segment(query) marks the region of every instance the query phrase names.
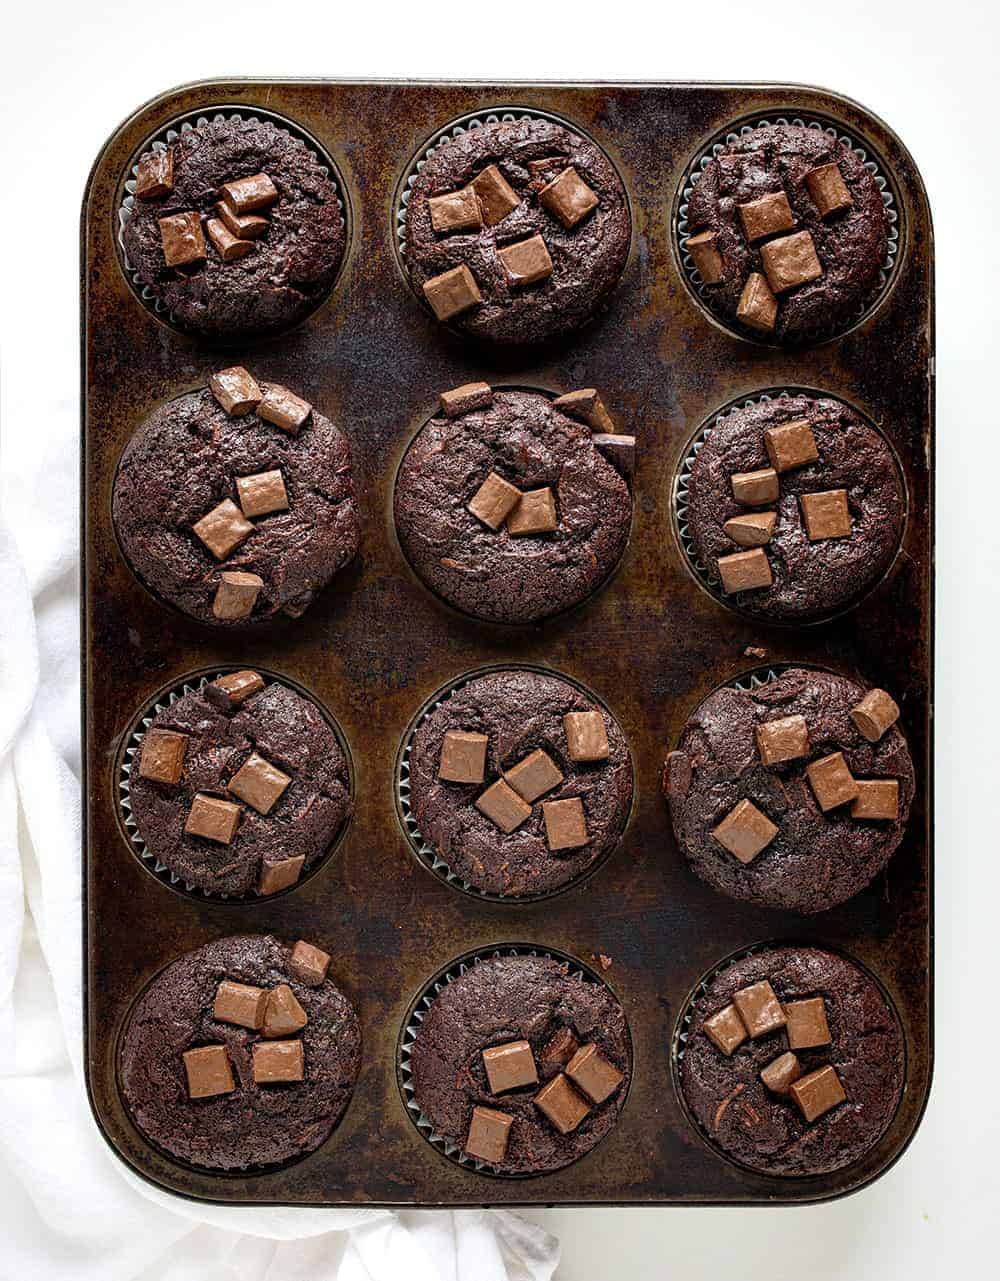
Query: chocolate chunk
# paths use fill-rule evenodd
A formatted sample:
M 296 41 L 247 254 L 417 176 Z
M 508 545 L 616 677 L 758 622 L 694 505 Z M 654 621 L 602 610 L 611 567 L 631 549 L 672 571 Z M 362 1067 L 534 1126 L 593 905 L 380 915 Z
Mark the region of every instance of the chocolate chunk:
M 440 234 L 448 234 L 481 228 L 483 221 L 479 200 L 472 186 L 427 199 L 433 229 Z
M 663 779 L 665 792 L 669 798 L 681 800 L 687 796 L 692 782 L 692 764 L 689 755 L 683 751 L 676 750 L 668 753 L 665 762 Z
M 231 1024 L 258 1031 L 264 1024 L 265 1012 L 269 995 L 267 989 L 226 980 L 222 980 L 217 988 L 213 1009 L 213 1019 Z
M 509 770 L 504 771 L 504 778 L 517 794 L 526 802 L 530 804 L 546 793 L 552 790 L 563 781 L 563 774 L 544 750 L 536 749 Z
M 444 781 L 466 784 L 478 784 L 484 781 L 488 736 L 478 732 L 447 731 L 443 739 L 438 768 L 438 778 Z
M 491 1092 L 496 1094 L 538 1083 L 538 1075 L 529 1041 L 519 1040 L 483 1050 L 482 1057 Z
M 560 221 L 565 228 L 572 229 L 600 203 L 596 194 L 580 176 L 574 167 L 569 166 L 538 192 L 539 203 Z
M 829 539 L 847 537 L 852 533 L 852 525 L 846 490 L 840 489 L 815 493 L 807 493 L 799 495 L 803 518 L 810 541 L 819 541 Z
M 718 247 L 718 234 L 713 231 L 705 231 L 688 237 L 685 246 L 702 281 L 707 285 L 719 283 L 724 278 L 724 262 Z
M 578 796 L 556 801 L 543 803 L 542 809 L 548 847 L 552 852 L 580 848 L 588 844 L 590 840 L 582 801 Z
M 877 779 L 867 780 L 857 779 L 858 794 L 852 805 L 851 817 L 856 819 L 871 820 L 894 820 L 898 817 L 899 805 L 899 788 L 898 781 L 894 779 Z
M 311 404 L 282 386 L 275 384 L 268 384 L 258 407 L 258 413 L 260 417 L 292 435 L 297 435 L 308 419 L 312 411 Z
M 306 1026 L 308 1019 L 305 1011 L 287 984 L 279 984 L 266 994 L 265 1010 L 262 1030 L 264 1037 L 274 1039 L 293 1035 Z
M 855 799 L 859 793 L 858 784 L 851 774 L 842 752 L 838 751 L 812 763 L 807 767 L 806 772 L 810 785 L 821 810 L 826 812 Z
M 631 478 L 634 473 L 635 461 L 635 437 L 630 435 L 604 434 L 595 435 L 594 443 L 608 458 L 621 474 L 627 478 Z
M 531 816 L 531 806 L 525 803 L 503 779 L 499 779 L 481 794 L 475 803 L 477 808 L 507 835 L 512 832 Z
M 807 230 L 763 244 L 760 251 L 765 273 L 771 290 L 777 295 L 821 277 L 823 272 L 811 235 Z
M 735 993 L 733 997 L 733 1001 L 751 1038 L 758 1038 L 785 1026 L 785 1015 L 770 983 L 766 980 L 754 984 Z
M 850 711 L 851 718 L 858 730 L 866 740 L 872 743 L 878 742 L 899 718 L 900 710 L 897 704 L 885 690 L 874 688 L 867 692 L 859 704 Z
M 167 267 L 190 265 L 204 260 L 206 256 L 206 247 L 199 214 L 192 210 L 158 219 L 163 255 Z
M 557 156 L 544 158 L 527 161 L 526 167 L 531 178 L 537 179 L 552 172 L 561 170 L 565 165 L 565 158 Z
M 137 169 L 134 190 L 135 197 L 142 200 L 158 198 L 169 194 L 173 189 L 173 152 L 171 148 L 155 150 L 143 156 L 140 160 Z
M 224 201 L 220 201 L 215 207 L 215 211 L 218 218 L 234 236 L 242 240 L 255 240 L 264 235 L 270 224 L 266 217 L 252 213 L 240 214 Z
M 166 784 L 175 784 L 180 781 L 189 738 L 188 734 L 154 728 L 148 730 L 143 738 L 139 757 L 138 768 L 139 777 Z
M 303 940 L 298 940 L 293 947 L 289 961 L 289 969 L 295 978 L 307 987 L 318 987 L 325 980 L 331 959 L 330 955 L 321 949 Z
M 570 1079 L 595 1105 L 599 1105 L 612 1095 L 624 1079 L 623 1073 L 603 1055 L 595 1044 L 591 1043 L 580 1048 L 566 1067 L 566 1074 Z
M 249 413 L 257 407 L 262 398 L 263 394 L 257 382 L 245 368 L 238 366 L 212 373 L 209 379 L 209 387 L 215 399 L 229 416 L 240 417 Z
M 507 215 L 521 203 L 520 198 L 504 177 L 496 165 L 490 165 L 478 174 L 471 184 L 479 201 L 483 221 L 487 227 L 493 227 L 503 220 Z
M 277 469 L 249 476 L 237 478 L 236 483 L 240 505 L 245 516 L 253 518 L 288 509 L 289 505 L 286 489 L 281 471 Z
M 827 1065 L 793 1082 L 790 1086 L 790 1093 L 799 1107 L 805 1120 L 812 1122 L 845 1100 L 846 1095 L 834 1067 Z
M 755 549 L 718 558 L 717 565 L 723 592 L 727 594 L 771 586 L 773 582 L 773 575 L 765 552 L 760 548 Z
M 771 843 L 778 832 L 779 828 L 751 802 L 745 799 L 740 801 L 712 831 L 714 839 L 744 864 L 750 863 Z
M 525 536 L 551 532 L 556 529 L 558 523 L 554 495 L 550 487 L 522 492 L 518 502 L 507 517 L 507 529 L 510 536 Z
M 802 1076 L 802 1068 L 796 1055 L 790 1052 L 785 1052 L 773 1060 L 760 1071 L 760 1078 L 768 1090 L 777 1095 L 787 1095 L 792 1084 Z
M 732 491 L 736 501 L 745 505 L 763 505 L 775 502 L 779 496 L 779 485 L 777 473 L 773 468 L 765 468 L 750 472 L 733 474 L 730 479 Z
M 799 758 L 809 753 L 809 739 L 806 721 L 800 713 L 759 724 L 756 728 L 757 747 L 763 764 L 768 766 Z
M 270 763 L 257 753 L 252 753 L 230 780 L 227 790 L 244 801 L 260 814 L 267 815 L 292 781 L 291 777 Z
M 778 302 L 764 275 L 754 272 L 749 275 L 745 283 L 737 306 L 736 319 L 753 330 L 763 333 L 769 333 L 774 330 L 778 312 Z
M 447 321 L 482 303 L 482 296 L 474 277 L 466 265 L 462 264 L 424 282 L 422 291 L 439 321 Z
M 723 526 L 724 532 L 737 544 L 744 547 L 760 547 L 766 545 L 772 537 L 778 514 L 772 510 L 768 512 L 750 512 L 728 519 Z
M 602 714 L 596 710 L 566 713 L 563 717 L 563 726 L 567 741 L 567 755 L 573 762 L 596 762 L 608 759 L 610 752 L 606 726 Z
M 237 237 L 220 218 L 209 218 L 206 222 L 205 228 L 210 240 L 224 262 L 236 261 L 246 256 L 254 250 L 255 246 L 251 240 Z
M 564 1073 L 561 1073 L 544 1086 L 534 1098 L 534 1103 L 559 1132 L 565 1135 L 574 1131 L 590 1111 L 590 1104 L 577 1092 Z
M 244 669 L 218 678 L 206 687 L 206 695 L 212 703 L 219 706 L 224 710 L 230 710 L 264 688 L 264 681 L 260 674 L 252 670 Z
M 206 1098 L 232 1092 L 235 1087 L 227 1050 L 224 1045 L 210 1045 L 186 1051 L 182 1056 L 187 1078 L 188 1095 L 192 1099 Z
M 542 1049 L 539 1056 L 543 1069 L 562 1068 L 571 1060 L 579 1047 L 577 1039 L 572 1030 L 567 1027 L 561 1027 L 550 1039 Z
M 823 997 L 816 997 L 785 1003 L 783 1007 L 786 1019 L 786 1031 L 790 1050 L 815 1048 L 828 1045 L 832 1041 L 826 1017 L 825 1004 Z
M 212 605 L 213 616 L 224 621 L 236 621 L 250 616 L 264 584 L 263 580 L 258 574 L 242 571 L 226 571 L 221 574 L 219 584 Z
M 489 406 L 493 399 L 493 389 L 487 382 L 473 382 L 440 393 L 440 408 L 447 418 L 458 417 L 466 413 Z
M 241 811 L 239 805 L 202 793 L 197 793 L 193 799 L 184 830 L 186 835 L 198 836 L 220 844 L 230 844 L 234 838 L 241 816 Z
M 261 896 L 274 894 L 295 884 L 299 880 L 305 861 L 305 856 L 297 856 L 283 859 L 279 861 L 263 864 L 258 883 L 258 892 Z
M 822 218 L 841 211 L 853 205 L 853 200 L 836 163 L 827 163 L 808 171 L 805 175 L 805 184 Z
M 704 1020 L 702 1027 L 705 1034 L 714 1045 L 725 1055 L 731 1056 L 735 1049 L 747 1039 L 748 1032 L 735 1005 L 729 1004 Z
M 304 1079 L 304 1048 L 301 1040 L 288 1040 L 284 1041 L 261 1041 L 253 1045 L 252 1071 L 255 1083 L 263 1084 L 300 1081 Z
M 463 1150 L 467 1155 L 491 1165 L 499 1165 L 504 1159 L 508 1145 L 510 1130 L 515 1117 L 497 1110 L 476 1105 L 473 1109 L 468 1133 Z
M 583 388 L 561 395 L 553 400 L 552 405 L 568 416 L 589 426 L 594 432 L 614 434 L 615 425 L 596 388 Z
M 222 195 L 227 204 L 238 214 L 243 214 L 272 205 L 279 199 L 279 192 L 267 173 L 259 173 L 254 175 L 222 184 L 221 189 Z
M 513 287 L 524 287 L 548 278 L 553 273 L 553 264 L 544 240 L 539 233 L 527 239 L 513 243 L 497 250 L 497 255 L 507 274 L 509 284 Z
M 498 530 L 523 497 L 521 491 L 502 478 L 498 473 L 491 471 L 466 507 L 474 516 L 491 529 Z
M 808 464 L 818 460 L 818 448 L 808 420 L 797 420 L 764 429 L 764 443 L 771 465 L 779 474 Z
M 753 201 L 736 206 L 746 237 L 751 243 L 782 231 L 791 230 L 795 225 L 795 218 L 784 191 L 767 194 Z

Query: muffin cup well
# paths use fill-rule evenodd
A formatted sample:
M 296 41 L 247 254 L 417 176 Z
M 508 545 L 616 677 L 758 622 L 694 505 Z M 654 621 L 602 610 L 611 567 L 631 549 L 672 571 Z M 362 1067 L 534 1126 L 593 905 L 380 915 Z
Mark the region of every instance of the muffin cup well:
M 888 221 L 886 255 L 877 281 L 852 317 L 833 333 L 816 341 L 826 342 L 843 336 L 858 325 L 879 307 L 894 283 L 901 239 L 900 204 L 886 167 L 868 141 L 848 134 L 837 121 L 781 113 L 756 116 L 730 124 L 716 134 L 686 167 L 681 186 L 675 198 L 673 221 L 673 242 L 683 278 L 698 304 L 714 322 L 744 341 L 771 347 L 817 345 L 813 342 L 786 344 L 758 335 L 738 325 L 734 318 L 715 308 L 712 290 L 703 282 L 687 249 L 689 231 L 687 219 L 688 205 L 694 186 L 709 162 L 719 155 L 726 146 L 762 127 L 777 125 L 794 125 L 822 131 L 852 150 L 873 176 L 882 196 Z
M 161 863 L 144 843 L 132 814 L 130 787 L 131 770 L 140 750 L 143 737 L 156 715 L 172 706 L 182 696 L 199 691 L 214 680 L 227 673 L 246 669 L 244 665 L 240 667 L 231 666 L 191 673 L 179 684 L 164 688 L 132 721 L 123 735 L 115 758 L 116 814 L 120 831 L 132 854 L 138 858 L 142 867 L 171 889 L 198 899 L 219 903 L 242 905 L 269 902 L 295 892 L 323 868 L 341 844 L 350 826 L 353 811 L 346 817 L 325 853 L 292 885 L 274 894 L 261 896 L 253 894 L 235 898 L 223 893 L 216 894 L 185 882 Z M 350 747 L 338 722 L 317 697 L 294 681 L 256 665 L 253 670 L 258 671 L 269 683 L 276 682 L 291 689 L 315 706 L 333 733 L 344 755 L 347 767 L 347 785 L 353 808 L 355 792 L 355 771 Z
M 577 958 L 553 948 L 543 948 L 524 943 L 504 943 L 470 952 L 454 960 L 427 983 L 410 1006 L 398 1039 L 397 1054 L 397 1081 L 405 1110 L 422 1138 L 457 1166 L 496 1178 L 518 1180 L 538 1178 L 557 1171 L 518 1174 L 508 1173 L 466 1154 L 459 1145 L 436 1132 L 416 1101 L 410 1061 L 411 1050 L 424 1017 L 443 988 L 482 961 L 519 956 L 539 957 L 569 965 L 571 977 L 602 986 L 621 1005 L 617 996 L 606 980 Z M 620 1112 L 626 1107 L 634 1073 L 634 1052 L 627 1016 L 625 1026 L 630 1071 L 629 1082 L 620 1104 Z M 558 1169 L 563 1170 L 595 1149 L 591 1148 Z
M 559 680 L 574 688 L 599 707 L 617 724 L 617 719 L 601 698 L 579 682 L 561 672 L 528 663 L 491 664 L 459 676 L 437 691 L 421 707 L 411 721 L 398 748 L 394 769 L 394 799 L 399 822 L 411 850 L 419 863 L 448 885 L 478 899 L 509 905 L 531 904 L 558 896 L 584 883 L 600 870 L 618 849 L 627 831 L 635 805 L 635 770 L 630 747 L 629 752 L 633 770 L 633 796 L 622 831 L 614 844 L 576 876 L 554 889 L 534 894 L 518 895 L 500 895 L 478 889 L 454 872 L 435 847 L 421 834 L 411 807 L 410 788 L 410 759 L 417 732 L 426 719 L 453 696 L 472 682 L 495 673 L 528 671 Z

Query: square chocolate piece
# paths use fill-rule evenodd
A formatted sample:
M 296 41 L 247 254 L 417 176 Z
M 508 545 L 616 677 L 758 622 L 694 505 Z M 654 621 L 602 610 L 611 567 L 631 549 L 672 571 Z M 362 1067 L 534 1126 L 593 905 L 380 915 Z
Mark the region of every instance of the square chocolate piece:
M 264 896 L 275 894 L 297 883 L 304 867 L 305 857 L 300 855 L 269 863 L 265 862 L 262 866 L 258 883 L 258 894 Z
M 524 536 L 552 532 L 556 529 L 558 524 L 554 494 L 550 487 L 522 492 L 519 501 L 507 517 L 507 529 L 510 536 Z
M 764 429 L 764 444 L 772 466 L 779 474 L 797 468 L 818 460 L 819 455 L 814 435 L 807 420 L 797 420 Z
M 779 232 L 791 230 L 795 225 L 795 218 L 784 191 L 767 194 L 753 201 L 736 206 L 747 239 L 752 243 Z
M 246 520 L 239 508 L 231 500 L 225 499 L 192 526 L 193 531 L 200 540 L 218 560 L 222 561 L 253 532 L 254 526 Z
M 319 987 L 326 978 L 331 959 L 330 955 L 321 949 L 303 940 L 298 940 L 293 947 L 289 962 L 289 971 L 304 985 L 310 987 Z
M 838 751 L 816 761 L 807 766 L 806 772 L 810 785 L 821 810 L 826 812 L 854 800 L 859 794 L 858 784 L 853 777 L 842 753 Z
M 634 474 L 635 462 L 635 436 L 603 433 L 595 436 L 594 444 L 621 474 L 627 478 L 631 478 Z
M 808 231 L 803 231 L 761 245 L 760 252 L 767 280 L 773 293 L 777 295 L 821 277 L 823 272 L 811 235 Z
M 482 1057 L 490 1089 L 493 1094 L 537 1084 L 538 1076 L 531 1047 L 527 1040 L 519 1040 L 483 1050 Z
M 530 804 L 546 793 L 552 790 L 563 781 L 563 774 L 545 751 L 541 749 L 536 749 L 509 770 L 504 771 L 504 777 L 508 783 L 523 800 Z
M 209 239 L 224 262 L 236 261 L 246 256 L 255 249 L 254 243 L 249 239 L 242 239 L 234 235 L 229 228 L 220 218 L 208 218 L 205 226 Z
M 204 688 L 209 701 L 228 710 L 240 705 L 250 697 L 264 689 L 264 681 L 258 672 L 247 669 L 224 675 Z
M 308 1019 L 306 1013 L 287 984 L 280 984 L 266 994 L 265 1012 L 262 1030 L 264 1037 L 273 1039 L 292 1036 L 306 1026 Z
M 841 211 L 853 205 L 853 200 L 836 163 L 829 163 L 814 168 L 805 174 L 805 184 L 822 218 Z
M 473 382 L 442 392 L 439 398 L 441 410 L 447 418 L 459 417 L 474 410 L 485 408 L 492 403 L 493 395 L 492 387 L 487 382 Z
M 790 1093 L 799 1107 L 805 1120 L 811 1123 L 846 1099 L 846 1095 L 835 1069 L 828 1065 L 793 1082 L 790 1086 Z
M 143 738 L 138 763 L 138 777 L 165 784 L 175 784 L 180 781 L 189 738 L 188 734 L 162 729 L 154 728 L 148 730 Z
M 785 1052 L 765 1066 L 760 1073 L 760 1078 L 768 1090 L 775 1094 L 784 1096 L 788 1094 L 792 1084 L 802 1076 L 802 1067 L 796 1055 L 790 1052 Z
M 227 1050 L 224 1045 L 209 1045 L 184 1052 L 182 1056 L 187 1079 L 188 1094 L 191 1099 L 207 1098 L 232 1092 L 235 1086 Z
M 873 743 L 878 742 L 899 718 L 901 710 L 893 699 L 885 690 L 874 688 L 867 692 L 859 704 L 851 710 L 850 715 L 857 729 L 867 741 Z
M 304 1079 L 304 1049 L 302 1040 L 292 1040 L 278 1041 L 259 1041 L 253 1045 L 252 1071 L 255 1084 L 265 1084 L 300 1081 Z
M 745 283 L 738 303 L 736 315 L 737 319 L 749 328 L 762 333 L 768 333 L 774 330 L 778 312 L 778 302 L 764 275 L 755 272 L 750 274 Z
M 134 194 L 137 199 L 153 199 L 168 195 L 173 189 L 173 150 L 169 147 L 162 150 L 154 150 L 141 158 L 137 167 Z
M 292 781 L 291 777 L 270 763 L 257 753 L 251 753 L 229 782 L 227 790 L 245 802 L 262 815 L 268 815 Z
M 713 231 L 705 231 L 688 237 L 685 247 L 690 255 L 695 267 L 703 282 L 707 285 L 719 283 L 724 278 L 724 262 L 718 247 L 718 234 Z
M 786 1019 L 786 1031 L 790 1050 L 815 1048 L 828 1045 L 832 1041 L 826 1017 L 824 999 L 819 996 L 785 1003 L 783 1007 Z
M 227 571 L 222 573 L 212 607 L 213 616 L 224 621 L 236 621 L 250 616 L 264 584 L 262 577 L 253 573 L 241 571 Z
M 704 1020 L 702 1028 L 709 1040 L 724 1054 L 730 1056 L 747 1039 L 748 1033 L 736 1007 L 731 1003 Z
M 268 383 L 258 407 L 258 413 L 261 419 L 269 422 L 292 435 L 297 435 L 308 419 L 312 411 L 311 404 L 282 386 Z
M 553 264 L 544 240 L 540 233 L 527 239 L 516 242 L 497 250 L 497 255 L 507 274 L 508 282 L 512 287 L 524 287 L 548 278 L 553 273 Z
M 543 803 L 542 808 L 548 847 L 553 852 L 580 848 L 588 844 L 590 838 L 587 829 L 585 812 L 582 801 L 578 796 L 567 799 Z
M 763 764 L 768 766 L 799 758 L 809 753 L 809 739 L 807 725 L 803 715 L 792 715 L 757 725 L 756 730 L 757 747 Z
M 786 1022 L 785 1015 L 770 983 L 764 980 L 734 993 L 733 1001 L 751 1038 L 758 1038 L 784 1027 Z
M 445 194 L 428 198 L 428 205 L 432 227 L 438 234 L 448 234 L 481 228 L 483 221 L 479 201 L 475 190 L 471 186 Z
M 237 478 L 236 483 L 240 505 L 245 516 L 252 518 L 288 509 L 289 503 L 281 470 L 277 469 L 249 476 Z
M 473 1109 L 469 1130 L 464 1147 L 464 1153 L 489 1165 L 499 1165 L 504 1159 L 508 1144 L 510 1131 L 515 1117 L 497 1110 L 476 1105 Z
M 738 503 L 752 506 L 769 504 L 777 501 L 779 494 L 779 485 L 777 472 L 772 468 L 764 468 L 746 473 L 736 473 L 731 475 L 731 486 L 734 497 Z
M 261 173 L 222 184 L 221 189 L 224 200 L 237 214 L 243 214 L 269 206 L 278 200 L 279 192 L 267 173 Z
M 615 424 L 607 410 L 596 388 L 583 388 L 566 393 L 554 399 L 552 405 L 568 416 L 587 425 L 596 433 L 615 433 Z
M 624 1079 L 624 1074 L 602 1054 L 596 1045 L 592 1043 L 580 1048 L 566 1067 L 565 1072 L 570 1079 L 595 1105 L 599 1105 L 612 1095 Z
M 203 793 L 197 793 L 194 797 L 184 829 L 185 835 L 197 836 L 221 844 L 230 844 L 235 836 L 241 815 L 241 810 L 238 805 Z
M 213 1018 L 217 1021 L 224 1022 L 253 1030 L 259 1030 L 264 1024 L 265 1012 L 269 995 L 266 989 L 225 980 L 218 985 L 213 1007 Z
M 270 224 L 266 217 L 254 213 L 239 214 L 228 204 L 224 200 L 215 204 L 215 211 L 218 218 L 229 230 L 236 237 L 243 240 L 255 240 L 264 235 Z
M 426 299 L 439 321 L 445 322 L 482 303 L 482 297 L 476 281 L 468 267 L 462 264 L 424 282 L 423 291 Z
M 572 229 L 599 204 L 597 195 L 580 176 L 574 167 L 569 166 L 538 192 L 539 203 L 551 214 L 557 218 L 566 229 Z
M 749 864 L 772 842 L 780 829 L 751 802 L 745 799 L 740 801 L 712 831 L 713 838 L 742 863 Z
M 539 1057 L 543 1070 L 564 1067 L 572 1058 L 579 1047 L 578 1039 L 569 1027 L 561 1027 L 550 1039 L 541 1051 Z
M 204 260 L 207 252 L 199 214 L 193 210 L 158 219 L 164 261 L 167 267 L 190 265 Z
M 438 778 L 444 781 L 465 784 L 478 784 L 484 781 L 488 736 L 478 732 L 446 731 L 442 744 L 438 769 Z
M 531 816 L 532 810 L 503 779 L 499 779 L 483 792 L 475 803 L 477 808 L 499 828 L 506 834 L 510 834 Z
M 254 410 L 261 401 L 263 394 L 258 384 L 251 374 L 244 367 L 236 366 L 213 373 L 209 379 L 209 387 L 215 399 L 229 416 L 236 417 L 244 416 Z
M 521 500 L 522 494 L 519 489 L 502 478 L 498 473 L 491 471 L 466 507 L 475 517 L 492 530 L 498 530 Z
M 478 174 L 470 185 L 478 198 L 482 214 L 483 221 L 487 227 L 493 227 L 503 220 L 507 215 L 522 202 L 515 191 L 506 180 L 496 165 L 490 165 Z
M 772 586 L 773 576 L 768 559 L 762 548 L 754 549 L 718 558 L 717 565 L 723 592 L 729 594 Z
M 561 1073 L 544 1086 L 534 1098 L 535 1105 L 563 1136 L 573 1132 L 579 1125 L 591 1109 L 589 1104 L 573 1086 L 565 1074 Z
M 749 512 L 728 519 L 723 525 L 723 529 L 727 536 L 739 546 L 748 547 L 762 547 L 770 541 L 776 524 L 777 513 L 773 511 L 767 512 Z
M 853 531 L 846 490 L 840 489 L 815 493 L 800 494 L 800 502 L 807 535 L 811 541 L 848 537 Z
M 875 779 L 867 780 L 857 779 L 858 795 L 852 804 L 851 817 L 855 819 L 870 820 L 894 820 L 898 818 L 899 806 L 899 788 L 898 781 L 894 779 Z
M 605 722 L 601 713 L 595 709 L 586 711 L 566 713 L 563 717 L 563 726 L 567 741 L 567 755 L 572 762 L 589 763 L 607 760 L 610 754 L 610 749 Z

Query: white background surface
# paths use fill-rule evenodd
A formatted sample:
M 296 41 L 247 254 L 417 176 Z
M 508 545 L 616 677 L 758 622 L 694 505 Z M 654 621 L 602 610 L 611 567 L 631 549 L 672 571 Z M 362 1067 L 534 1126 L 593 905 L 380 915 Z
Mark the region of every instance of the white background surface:
M 266 4 L 256 0 L 216 0 L 215 4 L 121 2 L 52 6 L 28 2 L 6 10 L 3 35 L 0 293 L 3 300 L 3 421 L 7 462 L 46 448 L 45 418 L 74 410 L 77 397 L 77 218 L 86 173 L 101 143 L 129 111 L 159 91 L 186 80 L 227 74 L 467 78 L 792 80 L 816 83 L 850 94 L 884 117 L 910 147 L 927 183 L 936 225 L 938 277 L 938 617 L 937 1072 L 927 1118 L 903 1161 L 869 1191 L 830 1206 L 792 1210 L 539 1210 L 530 1216 L 560 1234 L 564 1249 L 559 1281 L 627 1277 L 754 1278 L 928 1278 L 976 1267 L 996 1223 L 1000 1031 L 996 921 L 1000 864 L 996 727 L 997 593 L 1000 576 L 996 322 L 1000 289 L 996 235 L 1000 194 L 994 101 L 996 21 L 993 5 L 964 0 L 941 4 L 814 0 L 810 3 L 714 0 L 677 9 L 632 3 L 498 3 Z M 45 486 L 37 494 L 5 494 L 22 543 L 30 541 L 31 521 L 47 519 Z M 47 698 L 72 710 L 77 696 L 73 671 Z M 74 732 L 75 710 L 61 720 Z

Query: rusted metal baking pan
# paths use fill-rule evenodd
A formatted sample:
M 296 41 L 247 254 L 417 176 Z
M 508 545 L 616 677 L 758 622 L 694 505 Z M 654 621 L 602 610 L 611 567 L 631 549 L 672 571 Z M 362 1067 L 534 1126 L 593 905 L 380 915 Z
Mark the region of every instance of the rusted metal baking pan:
M 82 466 L 85 989 L 86 1066 L 93 1111 L 109 1144 L 130 1167 L 159 1186 L 202 1201 L 328 1205 L 793 1203 L 831 1198 L 866 1185 L 896 1161 L 920 1123 L 932 1068 L 931 722 L 933 401 L 933 250 L 929 208 L 915 164 L 893 131 L 862 107 L 831 92 L 789 85 L 388 83 L 220 80 L 170 91 L 132 114 L 101 150 L 87 188 L 82 222 Z M 300 620 L 241 634 L 211 630 L 164 607 L 128 572 L 111 527 L 111 487 L 120 454 L 140 420 L 160 403 L 200 384 L 233 354 L 186 337 L 135 294 L 119 255 L 117 217 L 127 174 L 144 144 L 178 121 L 220 108 L 273 113 L 311 137 L 337 166 L 351 236 L 338 282 L 317 311 L 286 336 L 239 349 L 240 362 L 305 394 L 349 435 L 363 523 L 361 554 Z M 692 709 L 713 688 L 763 665 L 814 663 L 891 690 L 901 704 L 919 785 L 906 836 L 884 875 L 846 905 L 807 919 L 722 898 L 692 876 L 676 848 L 658 782 L 663 759 Z M 396 467 L 441 390 L 475 379 L 560 391 L 596 385 L 639 441 L 631 541 L 618 574 L 579 608 L 536 627 L 482 625 L 443 606 L 410 570 L 395 537 L 391 500 Z M 334 973 L 362 1018 L 364 1065 L 344 1121 L 312 1156 L 270 1173 L 224 1177 L 180 1165 L 149 1145 L 127 1116 L 115 1076 L 120 1033 L 136 994 L 171 958 L 226 934 L 254 931 L 314 940 L 334 953 Z M 451 886 L 414 855 L 397 813 L 394 780 L 398 750 L 412 718 L 434 691 L 474 668 L 516 662 L 551 669 L 585 685 L 612 709 L 628 735 L 636 770 L 636 799 L 623 842 L 585 883 L 539 903 L 502 904 Z M 634 215 L 630 259 L 603 315 L 571 338 L 539 348 L 492 351 L 442 330 L 414 296 L 398 264 L 393 225 L 401 184 L 415 155 L 451 122 L 510 108 L 557 115 L 597 140 L 621 172 Z M 790 939 L 843 949 L 877 975 L 897 1008 L 906 1043 L 906 1093 L 888 1132 L 863 1161 L 831 1175 L 797 1180 L 755 1176 L 721 1158 L 690 1125 L 675 1090 L 670 1047 L 688 993 L 723 958 L 758 941 Z M 272 899 L 236 903 L 200 898 L 163 882 L 135 853 L 118 811 L 117 768 L 129 728 L 158 695 L 193 673 L 257 666 L 306 688 L 335 719 L 351 754 L 357 811 L 335 854 L 300 887 Z M 629 1016 L 635 1077 L 618 1126 L 594 1152 L 554 1174 L 532 1179 L 489 1178 L 450 1161 L 419 1133 L 406 1110 L 396 1063 L 403 1025 L 427 983 L 460 956 L 510 943 L 568 954 L 588 966 L 602 953 L 613 962 L 603 973 Z M 821 389 L 847 400 L 882 429 L 898 457 L 908 497 L 904 542 L 888 574 L 859 605 L 829 622 L 800 628 L 765 626 L 719 603 L 690 569 L 676 531 L 673 481 L 693 435 L 714 412 L 730 402 L 789 386 Z M 886 287 L 853 329 L 822 345 L 791 351 L 738 338 L 712 318 L 688 281 L 674 228 L 688 174 L 714 139 L 742 122 L 781 117 L 829 124 L 864 146 L 889 184 L 898 232 Z

